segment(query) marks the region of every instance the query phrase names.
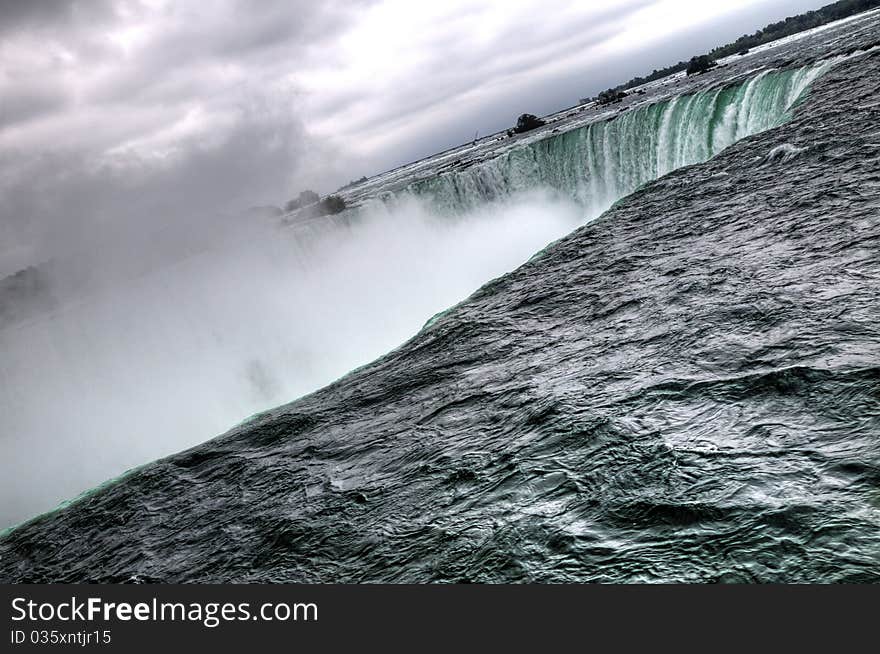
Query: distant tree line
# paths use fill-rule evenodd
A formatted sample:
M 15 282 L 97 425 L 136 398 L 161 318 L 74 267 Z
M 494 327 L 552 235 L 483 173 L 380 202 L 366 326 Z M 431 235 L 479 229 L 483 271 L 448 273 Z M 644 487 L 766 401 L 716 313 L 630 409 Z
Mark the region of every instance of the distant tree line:
M 762 44 L 809 29 L 814 28 L 880 6 L 880 0 L 841 0 L 825 6 L 817 10 L 813 10 L 770 24 L 750 35 L 743 35 L 734 42 L 714 49 L 709 53 L 712 58 L 720 58 L 741 52 Z
M 880 6 L 880 0 L 840 0 L 817 10 L 813 10 L 770 24 L 750 35 L 743 35 L 735 41 L 711 50 L 708 54 L 693 58 L 689 61 L 681 61 L 673 65 L 660 69 L 656 69 L 649 75 L 642 77 L 636 77 L 618 86 L 613 90 L 625 90 L 683 71 L 691 70 L 690 74 L 697 72 L 704 72 L 706 63 L 711 64 L 715 59 L 737 54 L 746 54 L 750 48 L 787 36 L 875 8 Z
M 634 79 L 626 85 L 622 85 L 600 92 L 596 97 L 590 98 L 583 98 L 579 100 L 579 104 L 585 104 L 589 102 L 596 102 L 600 105 L 606 105 L 620 102 L 629 95 L 623 89 L 628 89 L 643 83 L 643 82 L 633 85 Z M 716 65 L 715 60 L 708 55 L 699 55 L 692 57 L 688 63 L 680 62 L 688 76 L 695 74 L 702 74 Z M 644 94 L 644 91 L 640 90 L 636 93 Z M 642 80 L 647 78 L 636 78 L 636 80 Z

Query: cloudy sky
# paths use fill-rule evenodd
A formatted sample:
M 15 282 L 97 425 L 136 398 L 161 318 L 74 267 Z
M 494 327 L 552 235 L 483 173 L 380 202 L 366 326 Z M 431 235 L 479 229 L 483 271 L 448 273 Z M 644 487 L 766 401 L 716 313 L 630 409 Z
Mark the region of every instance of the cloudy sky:
M 371 174 L 512 124 L 521 112 L 542 114 L 573 104 L 580 97 L 696 53 L 774 20 L 823 3 L 809 0 L 736 0 L 728 3 L 682 0 L 621 0 L 617 2 L 447 0 L 432 3 L 403 0 L 208 0 L 191 2 L 159 0 L 0 0 L 0 276 L 83 241 L 120 223 L 214 212 L 266 203 L 280 204 L 307 185 L 326 193 L 351 179 Z

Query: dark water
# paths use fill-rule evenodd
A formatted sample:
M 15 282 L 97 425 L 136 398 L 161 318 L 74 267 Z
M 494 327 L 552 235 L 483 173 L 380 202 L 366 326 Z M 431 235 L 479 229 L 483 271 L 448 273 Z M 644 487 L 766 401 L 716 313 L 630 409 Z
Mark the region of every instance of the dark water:
M 307 397 L 263 415 L 206 444 L 149 465 L 64 509 L 26 524 L 0 539 L 0 576 L 4 581 L 607 582 L 671 581 L 880 582 L 880 93 L 880 50 L 841 61 L 819 78 L 789 123 L 738 142 L 706 163 L 680 169 L 630 195 L 606 215 L 551 246 L 519 270 L 492 282 L 390 354 Z M 827 46 L 825 56 L 854 46 L 845 39 Z

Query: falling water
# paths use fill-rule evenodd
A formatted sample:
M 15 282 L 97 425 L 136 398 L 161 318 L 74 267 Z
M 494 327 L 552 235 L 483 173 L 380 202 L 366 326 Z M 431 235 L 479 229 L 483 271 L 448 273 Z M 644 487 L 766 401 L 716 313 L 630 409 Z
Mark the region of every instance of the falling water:
M 404 192 L 429 198 L 436 207 L 447 212 L 461 213 L 481 204 L 537 187 L 549 187 L 565 193 L 584 207 L 588 216 L 595 216 L 643 184 L 680 167 L 705 161 L 736 141 L 784 123 L 811 82 L 826 70 L 829 64 L 823 64 L 783 71 L 765 71 L 738 85 L 725 86 L 665 100 L 513 149 L 495 158 L 464 169 L 417 181 L 409 185 Z

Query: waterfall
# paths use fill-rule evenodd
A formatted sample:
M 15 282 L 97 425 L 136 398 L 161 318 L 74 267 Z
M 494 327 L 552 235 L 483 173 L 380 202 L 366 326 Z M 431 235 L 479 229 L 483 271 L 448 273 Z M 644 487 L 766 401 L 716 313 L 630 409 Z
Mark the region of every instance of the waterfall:
M 823 64 L 782 71 L 764 71 L 735 86 L 723 86 L 665 100 L 512 149 L 497 157 L 466 168 L 415 181 L 407 186 L 402 193 L 426 199 L 438 210 L 448 213 L 461 213 L 517 192 L 549 187 L 567 195 L 584 207 L 587 216 L 596 216 L 636 188 L 677 168 L 705 161 L 738 140 L 781 124 L 790 118 L 790 113 L 812 81 L 826 70 L 829 64 Z
M 30 303 L 0 312 L 0 424 L 4 431 L 8 474 L 0 476 L 0 527 L 26 517 L 130 467 L 205 440 L 246 416 L 315 389 L 395 347 L 418 330 L 430 316 L 458 302 L 486 282 L 522 264 L 528 257 L 645 183 L 680 166 L 705 160 L 740 138 L 782 123 L 822 66 L 762 73 L 737 86 L 720 87 L 635 108 L 617 116 L 526 143 L 508 142 L 504 152 L 472 166 L 416 179 L 460 155 L 444 154 L 389 175 L 370 189 L 380 197 L 339 214 L 306 220 L 290 214 L 278 225 L 254 221 L 222 223 L 217 232 L 197 238 L 180 231 L 169 259 L 161 249 L 119 262 L 115 253 L 138 250 L 125 240 L 96 261 L 77 254 L 9 281 L 7 297 L 23 295 Z M 74 449 L 99 453 L 70 467 Z M 84 270 L 97 279 L 94 287 L 77 281 Z M 26 479 L 45 479 L 38 492 L 21 481 Z M 495 202 L 515 195 L 513 203 Z

